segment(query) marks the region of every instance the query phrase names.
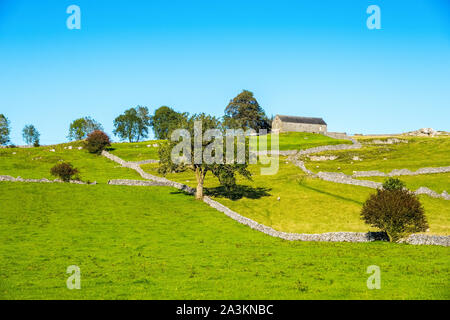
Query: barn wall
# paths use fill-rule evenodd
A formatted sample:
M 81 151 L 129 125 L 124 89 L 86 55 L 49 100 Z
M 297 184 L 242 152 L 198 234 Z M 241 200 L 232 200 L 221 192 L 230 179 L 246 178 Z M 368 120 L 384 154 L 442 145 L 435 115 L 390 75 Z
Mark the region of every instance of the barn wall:
M 294 123 L 288 123 L 282 122 L 281 125 L 280 132 L 301 132 L 322 133 L 326 133 L 327 131 L 327 126 L 325 125 L 312 124 Z

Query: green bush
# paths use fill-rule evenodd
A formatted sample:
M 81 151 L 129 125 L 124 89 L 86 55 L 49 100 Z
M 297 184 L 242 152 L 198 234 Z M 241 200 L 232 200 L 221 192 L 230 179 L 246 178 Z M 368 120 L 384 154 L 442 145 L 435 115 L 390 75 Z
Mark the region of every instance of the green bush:
M 97 130 L 96 130 L 88 134 L 86 141 L 86 148 L 87 148 L 89 152 L 98 154 L 102 152 L 106 147 L 111 145 L 111 143 L 110 139 L 107 134 L 106 135 L 103 131 Z
M 65 182 L 69 182 L 73 176 L 77 175 L 79 172 L 75 167 L 74 169 L 72 164 L 67 162 L 63 162 L 57 164 L 51 168 L 50 173 L 54 176 L 58 177 Z
M 378 189 L 376 194 L 372 194 L 364 204 L 361 213 L 361 217 L 366 223 L 383 231 L 388 235 L 389 241 L 394 242 L 412 233 L 426 231 L 428 227 L 423 207 L 416 195 L 408 190 L 396 188 L 391 190 L 387 189 Z
M 401 179 L 393 178 L 389 178 L 385 180 L 382 186 L 384 190 L 400 190 L 405 188 L 405 183 L 400 180 Z

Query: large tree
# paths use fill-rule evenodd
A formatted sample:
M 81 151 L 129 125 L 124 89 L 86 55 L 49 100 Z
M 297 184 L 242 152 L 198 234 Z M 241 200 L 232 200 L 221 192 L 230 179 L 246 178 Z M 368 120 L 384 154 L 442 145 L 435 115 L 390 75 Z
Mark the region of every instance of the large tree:
M 154 114 L 151 118 L 150 124 L 153 128 L 154 133 L 156 138 L 162 140 L 168 139 L 170 137 L 170 133 L 180 125 L 180 123 L 188 117 L 187 113 L 180 113 L 175 111 L 171 108 L 166 106 L 162 106 L 155 110 Z
M 96 130 L 103 130 L 102 126 L 100 123 L 89 117 L 82 117 L 84 118 L 79 118 L 75 120 L 70 124 L 69 131 L 68 139 L 71 140 L 80 140 L 84 139 L 92 132 Z
M 10 140 L 9 136 L 10 134 L 10 123 L 8 119 L 2 114 L 0 114 L 0 145 L 6 145 Z
M 36 147 L 40 146 L 39 145 L 39 142 L 40 134 L 36 128 L 33 125 L 29 124 L 31 125 L 26 125 L 23 129 L 22 134 L 23 138 L 27 145 L 32 145 Z
M 135 108 L 131 108 L 127 110 L 121 115 L 115 118 L 114 123 L 115 130 L 112 132 L 122 140 L 127 140 L 130 142 L 136 142 L 140 141 L 140 139 L 148 137 L 148 128 L 150 125 L 150 118 L 148 108 L 142 106 L 138 106 Z
M 237 173 L 251 180 L 251 174 L 247 168 L 248 164 L 248 148 L 244 150 L 246 153 L 244 163 L 240 163 L 236 154 L 238 149 L 233 141 L 234 155 L 233 162 L 228 162 L 223 159 L 223 155 L 226 151 L 222 154 L 212 147 L 215 143 L 219 142 L 218 146 L 222 143 L 223 148 L 223 127 L 219 120 L 212 116 L 203 113 L 189 117 L 183 121 L 181 127 L 186 130 L 188 137 L 177 136 L 189 145 L 183 151 L 183 155 L 184 161 L 173 159 L 172 154 L 175 147 L 179 145 L 179 141 L 175 141 L 169 140 L 161 145 L 159 149 L 160 163 L 158 171 L 164 175 L 171 172 L 180 172 L 188 170 L 192 170 L 195 174 L 197 185 L 195 195 L 196 199 L 203 199 L 203 187 L 205 176 L 209 172 L 216 176 L 221 184 L 228 190 L 234 187 L 236 183 L 235 176 Z M 207 138 L 205 134 L 208 129 L 216 129 L 216 134 L 221 136 L 222 138 L 212 137 Z M 209 155 L 216 160 L 222 158 L 223 162 L 217 161 L 209 163 L 205 159 L 205 154 Z M 201 152 L 195 151 L 196 144 Z M 201 131 L 197 124 L 201 123 Z
M 255 129 L 253 130 L 265 129 L 270 130 L 271 126 L 271 123 L 264 111 L 255 98 L 252 92 L 244 90 L 230 101 L 226 108 L 225 107 L 224 123 L 226 127 L 230 128 Z

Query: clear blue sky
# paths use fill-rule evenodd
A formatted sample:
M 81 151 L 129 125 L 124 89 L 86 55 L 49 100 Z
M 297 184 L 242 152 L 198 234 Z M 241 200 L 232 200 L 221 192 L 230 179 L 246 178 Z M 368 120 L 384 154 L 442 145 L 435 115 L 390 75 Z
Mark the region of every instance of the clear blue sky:
M 305 1 L 188 0 L 154 1 L 51 0 L 43 1 L 0 0 L 0 109 L 12 122 L 12 142 L 23 145 L 21 130 L 25 124 L 33 123 L 41 133 L 41 144 L 65 142 L 70 122 L 78 117 L 90 116 L 101 122 L 108 133 L 112 133 L 113 119 L 127 108 L 139 105 L 148 106 L 151 111 L 164 104 L 189 113 L 206 112 L 220 117 L 228 101 L 244 89 L 252 90 L 268 115 L 281 114 L 324 117 L 331 131 L 345 131 L 349 133 L 394 133 L 426 127 L 450 131 L 450 0 L 383 1 L 379 0 Z M 66 26 L 66 7 L 76 3 L 81 9 L 81 30 L 69 30 Z M 381 8 L 381 30 L 369 30 L 366 26 L 367 8 L 372 3 Z

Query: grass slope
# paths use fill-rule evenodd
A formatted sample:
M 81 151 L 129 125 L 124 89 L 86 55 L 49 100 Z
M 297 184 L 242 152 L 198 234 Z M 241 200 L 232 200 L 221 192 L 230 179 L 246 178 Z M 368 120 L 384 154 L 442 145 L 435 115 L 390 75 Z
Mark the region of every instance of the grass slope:
M 256 221 L 281 231 L 303 233 L 314 233 L 344 231 L 355 231 L 364 232 L 369 231 L 369 227 L 360 220 L 360 213 L 363 203 L 374 190 L 369 188 L 334 183 L 308 177 L 298 168 L 282 157 L 280 161 L 280 167 L 277 175 L 260 175 L 260 165 L 253 165 L 249 167 L 253 175 L 252 182 L 238 177 L 239 191 L 236 199 L 232 200 L 225 197 L 225 192 L 219 186 L 217 179 L 210 174 L 206 176 L 205 184 L 207 193 L 213 196 L 216 200 L 237 212 Z M 423 203 L 430 226 L 430 234 L 450 234 L 450 202 L 442 199 L 434 199 L 424 195 L 419 197 Z M 196 183 L 195 177 L 191 170 L 183 173 L 167 174 L 167 178 L 195 187 Z M 150 164 L 140 166 L 147 172 L 157 175 L 157 164 Z
M 159 159 L 158 148 L 153 146 L 155 144 L 159 144 L 164 140 L 149 140 L 151 141 L 146 141 L 134 143 L 113 143 L 109 152 L 127 161 L 139 161 L 151 159 Z M 147 147 L 148 144 L 151 147 Z
M 292 132 L 288 133 L 279 133 L 279 150 L 295 150 L 306 149 L 326 145 L 351 144 L 352 142 L 348 140 L 330 138 L 330 137 L 319 134 L 300 132 Z M 267 147 L 270 151 L 271 141 L 272 135 L 263 136 L 264 137 L 267 138 Z
M 8 175 L 16 177 L 39 179 L 41 178 L 56 179 L 50 173 L 50 169 L 61 160 L 72 162 L 75 168 L 79 169 L 82 180 L 96 181 L 100 183 L 105 183 L 110 179 L 114 178 L 133 179 L 140 179 L 140 176 L 133 170 L 121 167 L 115 163 L 110 161 L 104 157 L 88 153 L 85 149 L 79 150 L 76 148 L 82 144 L 79 142 L 35 148 L 14 148 L 0 149 L 0 175 Z M 69 146 L 73 146 L 71 150 L 63 148 Z M 55 152 L 50 152 L 51 149 L 55 149 Z
M 441 173 L 439 174 L 429 174 L 413 176 L 399 176 L 395 177 L 405 182 L 407 188 L 411 190 L 416 190 L 420 187 L 427 187 L 441 194 L 444 190 L 450 192 L 450 173 Z M 382 182 L 387 178 L 383 177 L 365 177 L 358 179 L 365 180 L 369 180 L 377 182 Z
M 308 157 L 304 157 L 306 167 L 315 172 L 323 171 L 334 172 L 343 172 L 347 174 L 353 174 L 353 171 L 359 171 L 378 170 L 387 173 L 395 169 L 405 169 L 415 170 L 426 167 L 431 167 L 450 166 L 450 137 L 418 138 L 398 137 L 403 140 L 408 140 L 408 143 L 402 143 L 390 145 L 373 145 L 365 144 L 362 149 L 327 152 L 319 153 L 314 155 L 336 155 L 339 157 L 335 160 L 323 161 L 310 161 Z M 354 156 L 358 156 L 362 161 L 351 160 Z M 365 139 L 362 143 L 366 143 L 374 139 L 369 140 Z
M 367 243 L 363 244 L 290 242 L 270 237 L 239 224 L 208 206 L 170 188 L 158 187 L 153 188 L 99 185 L 92 186 L 61 184 L 31 184 L 2 182 L 0 186 L 0 299 L 312 299 L 449 299 L 450 261 L 449 248 L 433 246 L 418 246 L 384 243 Z M 371 265 L 378 265 L 381 269 L 381 290 L 368 290 L 366 268 Z M 81 290 L 68 290 L 66 268 L 74 264 L 81 268 Z

